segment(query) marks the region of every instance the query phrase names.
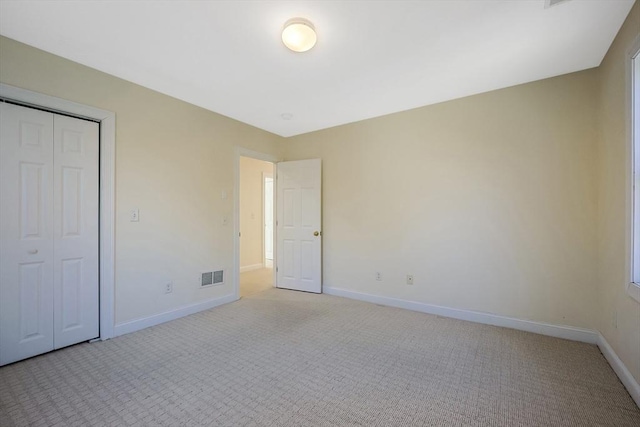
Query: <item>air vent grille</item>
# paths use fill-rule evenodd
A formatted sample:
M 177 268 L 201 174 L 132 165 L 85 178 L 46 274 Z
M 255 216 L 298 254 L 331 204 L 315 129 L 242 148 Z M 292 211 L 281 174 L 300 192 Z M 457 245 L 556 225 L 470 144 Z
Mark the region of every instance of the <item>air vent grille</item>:
M 201 282 L 201 286 L 205 286 L 212 285 L 213 283 L 213 272 L 204 272 L 206 273 L 202 273 Z
M 213 284 L 220 284 L 224 282 L 224 279 L 223 270 L 221 270 L 213 272 Z
M 215 271 L 205 272 L 201 274 L 201 283 L 200 281 L 201 286 L 206 286 L 222 284 L 224 283 L 224 270 L 219 270 Z

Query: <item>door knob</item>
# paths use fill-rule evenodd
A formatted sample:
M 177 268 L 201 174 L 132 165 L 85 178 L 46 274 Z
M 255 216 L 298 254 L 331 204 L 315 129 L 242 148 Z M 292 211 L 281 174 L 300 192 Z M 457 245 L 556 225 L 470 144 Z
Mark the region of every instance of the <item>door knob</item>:
M 312 234 L 314 234 L 314 236 L 319 236 L 320 234 L 320 232 L 316 231 Z
M 38 252 L 38 250 L 36 249 L 31 249 L 33 250 L 28 250 L 28 254 L 37 254 Z

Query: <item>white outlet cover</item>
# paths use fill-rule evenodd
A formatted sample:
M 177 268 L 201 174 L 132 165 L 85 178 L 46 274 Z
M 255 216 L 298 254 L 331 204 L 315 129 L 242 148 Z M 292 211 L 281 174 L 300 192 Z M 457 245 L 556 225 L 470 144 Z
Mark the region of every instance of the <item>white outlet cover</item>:
M 139 222 L 139 209 L 135 208 L 137 209 L 134 209 L 130 210 L 130 222 Z

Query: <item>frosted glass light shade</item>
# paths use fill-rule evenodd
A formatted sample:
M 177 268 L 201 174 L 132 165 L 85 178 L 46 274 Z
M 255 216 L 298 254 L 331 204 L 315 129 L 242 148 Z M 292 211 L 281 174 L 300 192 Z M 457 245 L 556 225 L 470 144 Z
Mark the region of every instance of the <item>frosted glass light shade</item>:
M 317 36 L 313 24 L 307 20 L 300 18 L 294 18 L 287 21 L 282 32 L 282 41 L 289 49 L 295 52 L 304 52 L 309 50 L 316 44 Z

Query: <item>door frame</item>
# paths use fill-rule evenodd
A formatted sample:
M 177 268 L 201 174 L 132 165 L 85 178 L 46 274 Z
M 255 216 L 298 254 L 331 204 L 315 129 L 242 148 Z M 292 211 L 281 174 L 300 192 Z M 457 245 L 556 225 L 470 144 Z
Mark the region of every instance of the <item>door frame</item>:
M 115 163 L 115 138 L 116 132 L 115 113 L 63 99 L 0 83 L 0 98 L 15 102 L 26 107 L 30 107 L 92 120 L 99 122 L 100 131 L 99 150 L 99 175 L 99 274 L 99 340 L 105 340 L 113 337 L 114 332 L 115 270 L 114 266 L 115 258 L 115 175 L 114 171 Z
M 239 198 L 240 194 L 240 157 L 246 157 L 273 163 L 274 186 L 275 186 L 277 175 L 277 164 L 280 160 L 275 156 L 268 154 L 251 150 L 240 146 L 235 146 L 234 173 L 234 208 L 233 219 L 234 231 L 233 235 L 234 245 L 234 267 L 233 290 L 234 300 L 240 300 L 240 228 L 240 202 Z M 275 252 L 276 244 L 276 231 L 274 228 L 274 236 L 273 285 L 275 288 L 277 278 L 275 266 L 277 265 L 277 260 Z M 274 219 L 276 214 L 276 194 L 274 190 Z M 264 243 L 263 246 L 263 253 L 264 251 Z
M 266 192 L 266 178 L 271 178 L 272 180 L 272 212 L 272 264 L 274 260 L 273 257 L 273 238 L 275 234 L 275 207 L 273 204 L 275 201 L 275 184 L 274 173 L 262 172 L 262 217 L 263 221 L 262 230 L 262 263 L 265 268 L 267 263 L 266 252 L 266 247 L 265 243 L 266 241 L 265 222 Z M 274 170 L 275 168 L 275 162 L 274 164 Z

